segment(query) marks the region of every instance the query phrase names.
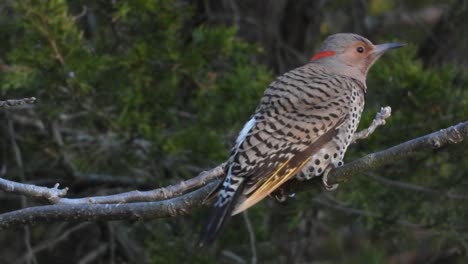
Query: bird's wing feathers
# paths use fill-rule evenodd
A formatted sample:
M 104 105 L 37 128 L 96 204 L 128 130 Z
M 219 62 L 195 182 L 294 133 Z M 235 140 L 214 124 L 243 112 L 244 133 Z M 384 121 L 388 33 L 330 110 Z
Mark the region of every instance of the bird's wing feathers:
M 345 119 L 345 115 L 340 119 L 336 120 L 335 124 L 324 133 L 313 140 L 306 142 L 307 146 L 303 149 L 284 148 L 276 153 L 283 153 L 288 158 L 284 160 L 273 162 L 277 166 L 261 166 L 252 170 L 252 172 L 245 176 L 246 183 L 242 193 L 232 214 L 236 214 L 243 211 L 257 203 L 279 187 L 301 170 L 309 161 L 312 155 L 319 150 L 338 133 L 338 129 Z M 264 159 L 268 160 L 268 156 Z M 265 163 L 269 161 L 261 161 Z M 262 173 L 254 173 L 260 171 Z M 284 140 L 287 141 L 286 137 Z

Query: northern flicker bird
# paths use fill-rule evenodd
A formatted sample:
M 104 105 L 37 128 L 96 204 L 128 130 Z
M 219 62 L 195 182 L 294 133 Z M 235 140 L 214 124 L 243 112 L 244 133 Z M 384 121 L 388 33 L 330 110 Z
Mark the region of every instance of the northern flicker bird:
M 277 78 L 266 90 L 255 112 L 241 131 L 233 147 L 225 169 L 225 178 L 209 197 L 217 195 L 211 217 L 200 239 L 200 245 L 212 242 L 217 236 L 230 217 L 247 209 L 260 201 L 293 177 L 303 180 L 321 176 L 325 188 L 331 189 L 327 182 L 327 174 L 331 169 L 342 165 L 345 152 L 352 139 L 358 125 L 363 108 L 366 89 L 366 76 L 369 69 L 378 58 L 387 50 L 401 47 L 405 44 L 393 43 L 374 45 L 365 38 L 355 34 L 339 33 L 328 37 L 323 43 L 319 51 L 308 64 L 290 71 Z

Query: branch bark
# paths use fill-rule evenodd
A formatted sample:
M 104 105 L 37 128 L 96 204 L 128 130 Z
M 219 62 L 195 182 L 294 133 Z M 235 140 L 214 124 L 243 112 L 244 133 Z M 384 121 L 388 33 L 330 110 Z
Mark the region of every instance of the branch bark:
M 35 103 L 36 99 L 35 97 L 29 97 L 31 98 L 13 99 L 2 101 L 0 101 L 0 108 L 5 108 L 22 105 L 25 104 L 31 104 Z
M 67 188 L 59 189 L 59 184 L 57 184 L 52 188 L 20 183 L 0 178 L 0 189 L 4 191 L 24 195 L 30 197 L 42 198 L 46 199 L 51 203 L 56 203 L 60 197 L 67 195 Z
M 138 220 L 171 217 L 189 214 L 203 206 L 205 202 L 205 198 L 212 189 L 219 181 L 218 177 L 222 175 L 222 165 L 203 173 L 191 180 L 190 188 L 179 185 L 174 185 L 175 192 L 173 196 L 159 196 L 166 200 L 147 202 L 141 202 L 121 204 L 62 204 L 32 207 L 11 212 L 0 214 L 0 230 L 21 226 L 42 223 L 48 223 L 60 221 L 78 221 Z M 354 175 L 359 175 L 370 170 L 392 162 L 406 158 L 416 153 L 440 148 L 450 144 L 458 144 L 468 137 L 468 121 L 403 143 L 382 151 L 370 154 L 334 170 L 328 175 L 329 183 L 339 183 L 347 180 Z M 291 193 L 310 190 L 312 188 L 318 188 L 320 180 L 302 181 L 293 180 L 286 183 L 284 189 Z M 183 193 L 192 187 L 197 189 L 187 193 Z M 208 179 L 215 179 L 209 183 Z M 183 194 L 176 196 L 179 192 Z M 206 179 L 204 183 L 201 179 Z
M 384 120 L 391 116 L 391 108 L 390 106 L 386 106 L 381 108 L 380 112 L 377 113 L 376 116 L 369 127 L 368 128 L 354 134 L 353 140 L 352 143 L 354 143 L 359 140 L 365 139 L 369 137 L 369 135 L 373 133 L 377 127 L 385 125 L 386 121 Z
M 72 205 L 85 204 L 117 204 L 137 202 L 145 202 L 165 200 L 178 196 L 194 189 L 199 188 L 207 184 L 207 183 L 224 175 L 224 163 L 208 171 L 204 171 L 197 176 L 188 180 L 172 185 L 148 191 L 133 191 L 111 195 L 79 198 L 63 198 L 67 194 L 68 188 L 60 189 L 58 183 L 52 188 L 51 188 L 16 182 L 0 178 L 0 190 L 30 197 L 40 198 L 48 200 L 52 204 Z

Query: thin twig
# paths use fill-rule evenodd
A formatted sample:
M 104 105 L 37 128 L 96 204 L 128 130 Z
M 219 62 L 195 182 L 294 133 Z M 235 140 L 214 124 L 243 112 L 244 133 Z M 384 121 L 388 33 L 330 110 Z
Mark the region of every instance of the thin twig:
M 32 250 L 33 253 L 36 254 L 44 250 L 48 249 L 52 249 L 59 243 L 69 238 L 70 235 L 75 232 L 82 229 L 83 228 L 90 225 L 92 223 L 86 222 L 73 226 L 61 234 L 59 237 L 40 242 Z M 26 261 L 26 258 L 24 258 L 18 261 L 18 263 Z
M 82 7 L 82 11 L 78 14 L 79 15 L 73 16 L 73 20 L 76 21 L 80 19 L 86 15 L 87 15 L 88 11 L 88 7 L 85 5 L 83 5 Z
M 188 180 L 180 182 L 180 183 L 148 191 L 132 191 L 113 195 L 78 198 L 72 199 L 64 198 L 60 198 L 54 203 L 61 204 L 116 204 L 120 203 L 143 202 L 166 200 L 183 194 L 191 190 L 201 187 L 207 183 L 224 175 L 224 163 L 208 171 L 204 171 L 197 176 Z
M 251 261 L 252 264 L 256 264 L 257 262 L 257 254 L 255 236 L 256 238 L 254 230 L 249 218 L 248 213 L 247 211 L 244 211 L 242 215 L 249 235 L 250 246 L 252 254 Z
M 5 108 L 17 106 L 25 104 L 31 104 L 35 103 L 36 99 L 35 97 L 29 97 L 31 98 L 13 99 L 2 101 L 0 101 L 0 108 Z
M 110 257 L 109 258 L 109 262 L 110 264 L 114 264 L 115 262 L 116 245 L 115 230 L 113 223 L 109 222 L 111 223 L 107 223 L 107 227 L 109 232 L 109 239 L 108 237 L 109 243 L 108 241 L 109 249 L 109 253 Z
M 106 244 L 102 244 L 99 246 L 91 251 L 82 258 L 78 263 L 81 264 L 96 263 L 96 259 L 102 255 L 107 251 L 108 247 L 108 245 Z
M 355 133 L 353 138 L 352 143 L 354 143 L 359 140 L 365 139 L 369 137 L 369 135 L 373 133 L 377 127 L 385 125 L 386 121 L 384 120 L 391 116 L 391 108 L 392 107 L 389 106 L 385 107 L 381 107 L 381 110 L 376 115 L 370 126 L 368 128 L 356 133 Z
M 90 204 L 68 205 L 51 205 L 31 207 L 2 214 L 0 214 L 0 230 L 14 227 L 40 223 L 63 221 L 93 221 L 128 220 L 140 220 L 156 218 L 164 218 L 190 214 L 194 210 L 204 206 L 205 198 L 216 185 L 217 181 L 213 181 L 200 188 L 195 191 L 167 200 L 152 202 L 143 202 L 123 204 Z
M 68 188 L 60 189 L 58 183 L 52 188 L 43 187 L 29 184 L 20 183 L 0 178 L 0 190 L 23 195 L 30 197 L 41 198 L 45 198 L 52 204 L 112 204 L 138 202 L 143 202 L 163 200 L 169 199 L 205 185 L 209 182 L 224 175 L 224 163 L 212 169 L 201 173 L 197 177 L 172 185 L 148 191 L 132 191 L 113 195 L 90 197 L 70 199 L 69 198 L 61 198 L 67 194 Z
M 235 261 L 235 263 L 242 264 L 247 264 L 247 262 L 240 256 L 231 251 L 227 250 L 222 250 L 221 253 L 223 256 L 233 261 Z
M 20 183 L 0 178 L 0 190 L 7 192 L 14 193 L 22 195 L 29 197 L 41 198 L 46 199 L 51 203 L 56 203 L 56 201 L 67 194 L 68 188 L 60 189 L 58 183 L 52 188 L 50 188 L 28 184 Z

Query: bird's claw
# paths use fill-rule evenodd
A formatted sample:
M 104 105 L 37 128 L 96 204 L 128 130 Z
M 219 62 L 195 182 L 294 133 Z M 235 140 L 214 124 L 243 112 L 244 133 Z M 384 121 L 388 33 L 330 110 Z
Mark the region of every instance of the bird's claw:
M 328 175 L 332 168 L 334 168 L 337 166 L 332 166 L 334 167 L 331 167 L 324 172 L 322 178 L 322 182 L 325 189 L 325 190 L 329 191 L 333 191 L 337 189 L 339 185 L 340 184 L 331 184 L 333 185 L 328 184 Z
M 273 198 L 278 202 L 280 203 L 284 203 L 287 199 L 289 195 L 290 198 L 291 196 L 286 193 L 281 187 L 269 195 Z

